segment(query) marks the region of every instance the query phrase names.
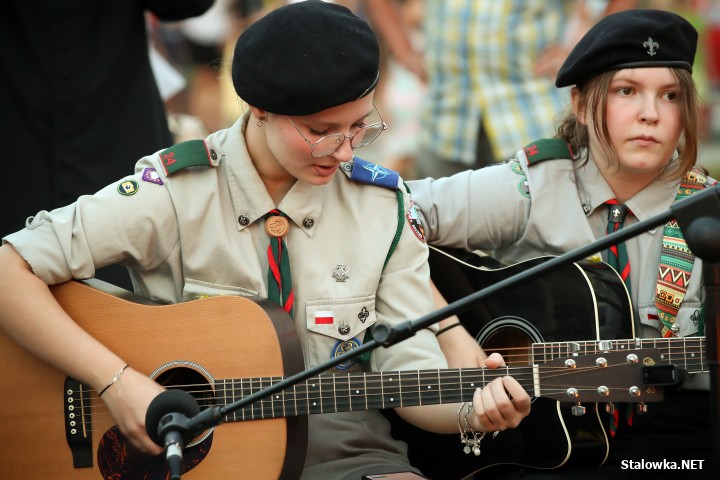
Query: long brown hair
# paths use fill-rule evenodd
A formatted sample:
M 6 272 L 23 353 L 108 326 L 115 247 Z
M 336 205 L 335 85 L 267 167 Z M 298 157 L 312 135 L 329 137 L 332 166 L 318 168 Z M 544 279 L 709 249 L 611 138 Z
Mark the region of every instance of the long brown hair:
M 678 84 L 678 102 L 683 130 L 678 148 L 679 158 L 662 173 L 661 178 L 670 179 L 678 179 L 683 177 L 691 167 L 695 165 L 697 159 L 699 139 L 698 100 L 698 93 L 690 72 L 684 69 L 670 68 Z M 606 119 L 607 101 L 609 86 L 616 70 L 600 74 L 578 86 L 578 111 L 587 111 L 594 120 L 594 128 L 605 157 L 608 161 L 615 164 L 619 161 L 617 153 L 611 143 Z M 576 155 L 588 151 L 589 141 L 588 127 L 579 122 L 575 114 L 571 111 L 560 124 L 557 130 L 557 136 L 568 142 Z M 587 161 L 587 154 L 582 157 L 576 157 L 575 160 Z

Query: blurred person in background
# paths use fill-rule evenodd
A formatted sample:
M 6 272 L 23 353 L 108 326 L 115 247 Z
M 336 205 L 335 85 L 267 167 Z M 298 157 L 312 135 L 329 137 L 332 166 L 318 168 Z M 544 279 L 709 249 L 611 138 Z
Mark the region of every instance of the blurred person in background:
M 4 46 L 0 52 L 0 100 L 4 120 L 0 129 L 0 142 L 4 145 L 6 158 L 12 160 L 14 176 L 0 191 L 0 201 L 4 206 L 0 215 L 0 236 L 24 228 L 27 218 L 42 209 L 51 209 L 70 203 L 82 194 L 92 194 L 113 180 L 125 174 L 142 155 L 172 143 L 163 102 L 150 66 L 146 16 L 147 11 L 159 20 L 178 20 L 202 14 L 212 5 L 213 0 L 125 0 L 118 2 L 80 0 L 72 2 L 45 0 L 7 0 L 0 3 L 0 40 Z M 98 277 L 127 288 L 130 279 L 124 269 L 113 267 L 98 273 Z
M 568 89 L 556 89 L 553 83 L 554 75 L 572 47 L 596 20 L 608 13 L 633 6 L 634 0 L 529 0 L 520 2 L 511 0 L 427 0 L 425 6 L 424 35 L 428 89 L 422 108 L 422 130 L 417 172 L 419 177 L 440 177 L 506 160 L 513 156 L 516 146 L 552 134 L 554 125 L 547 119 L 556 119 L 569 105 Z

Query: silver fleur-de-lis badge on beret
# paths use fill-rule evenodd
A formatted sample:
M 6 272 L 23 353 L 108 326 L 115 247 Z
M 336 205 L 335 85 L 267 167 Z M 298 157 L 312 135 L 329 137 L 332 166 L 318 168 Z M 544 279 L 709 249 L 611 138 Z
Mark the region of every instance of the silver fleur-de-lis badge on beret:
M 647 41 L 644 42 L 643 45 L 647 50 L 648 55 L 652 56 L 656 55 L 660 45 L 651 38 L 653 37 L 648 37 Z
M 350 272 L 350 268 L 346 265 L 340 264 L 335 266 L 332 273 L 332 277 L 338 282 L 343 282 L 349 278 Z

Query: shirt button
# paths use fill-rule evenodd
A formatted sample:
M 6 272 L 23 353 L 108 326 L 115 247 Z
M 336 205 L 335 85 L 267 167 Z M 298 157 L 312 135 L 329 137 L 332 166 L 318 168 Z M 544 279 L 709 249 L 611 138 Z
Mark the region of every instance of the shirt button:
M 310 218 L 306 218 L 303 220 L 303 224 L 304 228 L 308 229 L 312 228 L 314 224 L 314 220 Z
M 245 215 L 241 215 L 238 217 L 238 221 L 241 226 L 247 226 L 249 223 L 249 218 Z

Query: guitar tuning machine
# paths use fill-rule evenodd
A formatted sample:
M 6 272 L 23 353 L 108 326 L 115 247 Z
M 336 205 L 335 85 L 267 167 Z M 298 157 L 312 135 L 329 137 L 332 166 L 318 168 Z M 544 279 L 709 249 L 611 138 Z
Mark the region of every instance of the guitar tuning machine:
M 576 403 L 578 404 L 572 406 L 571 411 L 572 415 L 578 417 L 585 415 L 586 411 L 586 407 L 580 404 L 580 403 Z
M 642 402 L 636 405 L 636 410 L 637 414 L 642 415 L 646 414 L 648 411 L 648 407 L 646 403 Z
M 615 408 L 615 407 L 613 403 L 607 403 L 604 408 L 605 408 L 606 413 L 610 414 L 614 414 Z

